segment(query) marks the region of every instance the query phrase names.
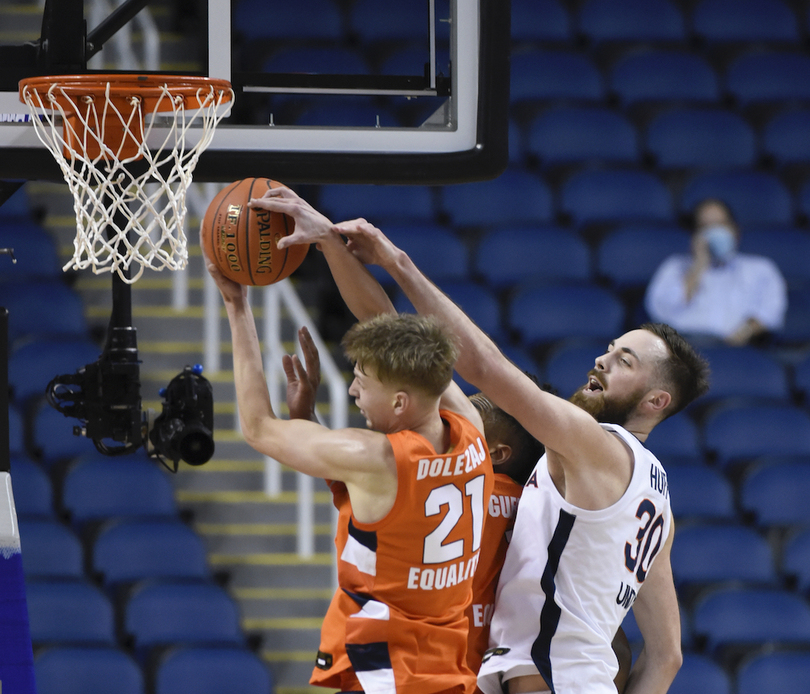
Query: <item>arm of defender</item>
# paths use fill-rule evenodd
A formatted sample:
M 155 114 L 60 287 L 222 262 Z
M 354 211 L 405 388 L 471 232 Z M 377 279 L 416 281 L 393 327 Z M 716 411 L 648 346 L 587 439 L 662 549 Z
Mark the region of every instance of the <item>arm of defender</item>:
M 606 433 L 590 415 L 580 408 L 543 390 L 502 354 L 495 343 L 454 303 L 419 271 L 408 256 L 390 242 L 378 228 L 361 221 L 337 225 L 335 231 L 348 237 L 350 251 L 364 263 L 379 265 L 389 272 L 405 293 L 419 313 L 436 316 L 455 336 L 460 353 L 456 368 L 460 375 L 487 395 L 494 403 L 513 416 L 536 438 L 565 459 L 592 461 L 596 464 L 609 464 L 611 455 L 626 455 L 621 443 L 613 436 Z
M 674 521 L 669 536 L 639 592 L 633 607 L 634 614 L 644 640 L 644 647 L 629 675 L 625 694 L 666 694 L 682 663 L 680 617 L 670 560 L 671 548 L 674 536 Z

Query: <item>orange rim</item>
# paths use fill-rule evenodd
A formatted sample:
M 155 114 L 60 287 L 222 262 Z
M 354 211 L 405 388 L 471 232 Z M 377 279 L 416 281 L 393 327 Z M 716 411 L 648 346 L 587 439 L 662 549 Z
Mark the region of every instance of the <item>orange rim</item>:
M 24 93 L 28 91 L 45 94 L 53 87 L 59 88 L 53 92 L 53 99 L 67 110 L 73 110 L 76 98 L 89 97 L 96 99 L 106 98 L 108 86 L 110 98 L 117 101 L 137 97 L 144 102 L 144 112 L 160 112 L 174 110 L 165 98 L 165 91 L 174 96 L 182 96 L 188 108 L 199 108 L 207 102 L 206 97 L 212 90 L 219 93 L 219 101 L 223 104 L 232 100 L 232 86 L 227 80 L 214 78 L 172 75 L 114 74 L 95 74 L 91 75 L 63 75 L 25 78 L 19 82 L 19 92 L 21 101 L 25 102 Z

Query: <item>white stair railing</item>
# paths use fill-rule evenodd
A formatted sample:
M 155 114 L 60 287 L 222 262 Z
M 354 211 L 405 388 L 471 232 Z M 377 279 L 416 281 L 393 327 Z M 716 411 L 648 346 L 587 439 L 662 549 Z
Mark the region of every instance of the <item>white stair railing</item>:
M 319 421 L 333 429 L 346 427 L 348 423 L 348 397 L 345 379 L 322 339 L 289 278 L 261 289 L 252 289 L 249 296 L 254 302 L 261 298 L 264 315 L 260 330 L 264 346 L 264 366 L 273 407 L 277 413 L 286 397 L 286 378 L 283 371 L 281 357 L 286 351 L 283 331 L 285 314 L 296 328 L 307 327 L 319 352 L 322 380 L 329 391 L 329 415 L 325 419 L 317 411 Z M 220 314 L 222 304 L 219 292 L 209 274 L 204 271 L 203 316 L 204 367 L 210 376 L 220 372 L 221 323 Z M 303 559 L 310 559 L 314 554 L 315 536 L 314 479 L 299 472 L 297 476 L 297 553 Z M 187 201 L 189 213 L 199 219 L 203 217 L 208 203 L 222 187 L 217 184 L 206 183 L 201 186 L 196 184 L 190 187 Z M 264 492 L 270 497 L 277 497 L 281 492 L 281 465 L 275 459 L 264 457 Z M 299 358 L 304 359 L 294 333 L 287 340 L 295 343 Z M 234 430 L 240 431 L 238 410 L 234 418 Z M 196 243 L 196 233 L 190 236 L 187 232 L 190 243 Z M 183 286 L 187 292 L 187 282 Z

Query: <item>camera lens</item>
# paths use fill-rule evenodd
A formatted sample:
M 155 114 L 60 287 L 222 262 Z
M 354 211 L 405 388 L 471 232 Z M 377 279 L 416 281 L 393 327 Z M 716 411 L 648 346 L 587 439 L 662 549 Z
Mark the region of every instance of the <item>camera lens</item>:
M 214 441 L 209 431 L 200 424 L 192 423 L 185 431 L 179 444 L 180 458 L 190 465 L 194 466 L 203 464 L 209 461 L 214 453 Z

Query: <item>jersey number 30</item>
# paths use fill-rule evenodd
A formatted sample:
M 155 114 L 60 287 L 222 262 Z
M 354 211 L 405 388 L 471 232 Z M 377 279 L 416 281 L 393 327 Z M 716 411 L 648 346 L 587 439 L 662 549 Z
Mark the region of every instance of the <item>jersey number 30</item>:
M 465 497 L 469 499 L 472 517 L 472 552 L 478 551 L 480 545 L 485 512 L 484 503 L 484 489 L 485 477 L 481 474 L 465 483 L 463 491 L 454 484 L 448 484 L 432 489 L 425 502 L 425 514 L 429 517 L 442 513 L 442 507 L 447 506 L 447 512 L 439 525 L 424 538 L 423 564 L 441 564 L 461 558 L 465 554 L 464 539 L 459 539 L 445 544 L 446 540 L 464 515 Z
M 640 503 L 635 515 L 642 523 L 637 532 L 635 549 L 628 541 L 625 546 L 625 565 L 628 570 L 635 573 L 639 583 L 643 583 L 654 558 L 662 545 L 664 520 L 662 515 L 656 515 L 656 507 L 649 499 L 645 499 Z

